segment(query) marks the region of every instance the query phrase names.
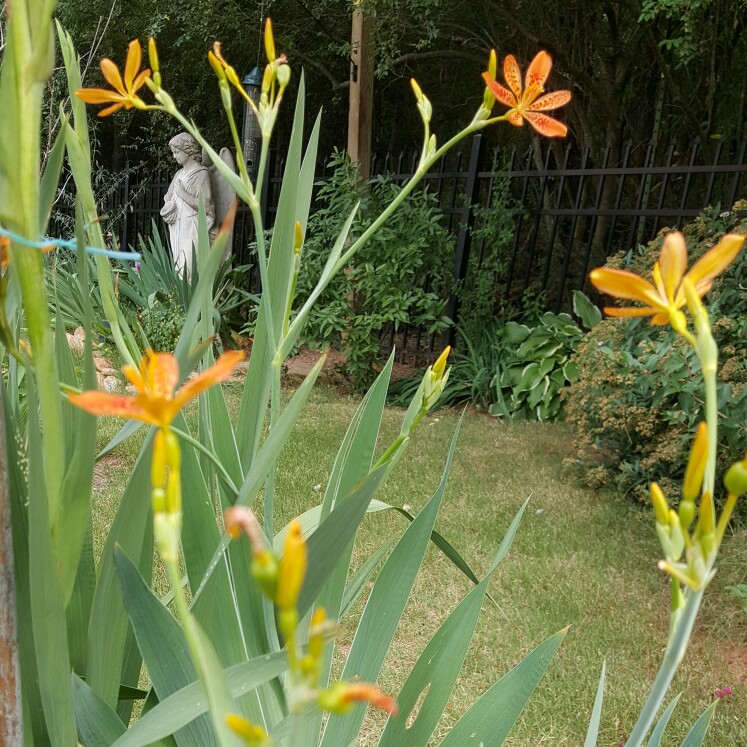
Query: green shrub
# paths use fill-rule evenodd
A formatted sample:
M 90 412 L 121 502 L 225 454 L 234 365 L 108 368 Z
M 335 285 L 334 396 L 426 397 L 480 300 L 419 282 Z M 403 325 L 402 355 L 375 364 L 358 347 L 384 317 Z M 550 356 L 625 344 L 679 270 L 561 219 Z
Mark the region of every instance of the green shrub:
M 684 471 L 686 443 L 702 418 L 702 377 L 694 351 L 668 327 L 651 328 L 647 319 L 606 319 L 594 328 L 580 344 L 575 359 L 581 375 L 565 393 L 568 421 L 575 427 L 577 447 L 574 462 L 580 467 L 583 480 L 593 485 L 613 485 L 640 501 L 648 501 L 647 483 L 668 474 L 669 495 L 676 495 Z M 722 416 L 720 432 L 720 470 L 742 456 L 747 445 L 747 278 L 747 257 L 743 251 L 714 287 L 709 299 L 714 336 L 721 352 L 719 402 Z M 691 264 L 727 232 L 747 233 L 747 219 L 740 219 L 736 211 L 720 215 L 717 210 L 703 214 L 684 229 Z M 655 240 L 639 250 L 614 257 L 609 265 L 643 274 L 649 273 L 658 256 L 665 231 Z
M 569 314 L 555 314 L 546 312 L 531 326 L 502 318 L 490 323 L 474 338 L 460 326 L 460 345 L 455 351 L 448 385 L 441 401 L 442 406 L 469 402 L 497 417 L 541 420 L 557 420 L 565 417 L 560 391 L 578 376 L 577 366 L 571 358 L 584 333 Z M 595 309 L 583 294 L 577 294 L 575 306 L 578 314 L 589 327 L 596 322 Z M 412 382 L 403 380 L 392 386 L 391 402 L 400 405 L 410 393 Z
M 379 331 L 391 325 L 397 330 L 403 325 L 421 326 L 427 334 L 442 332 L 450 323 L 444 316 L 452 264 L 453 242 L 443 223 L 436 196 L 426 191 L 415 191 L 385 225 L 374 234 L 348 268 L 329 285 L 312 311 L 302 341 L 314 347 L 339 346 L 345 354 L 344 372 L 357 390 L 367 387 L 376 375 L 375 366 L 380 357 Z M 361 203 L 348 237 L 352 244 L 402 189 L 388 177 L 380 176 L 367 185 L 361 183 L 357 170 L 344 153 L 335 150 L 330 163 L 334 174 L 319 188 L 318 199 L 322 206 L 310 219 L 298 283 L 298 297 L 302 304 L 310 293 L 326 262 L 330 248 L 356 201 Z

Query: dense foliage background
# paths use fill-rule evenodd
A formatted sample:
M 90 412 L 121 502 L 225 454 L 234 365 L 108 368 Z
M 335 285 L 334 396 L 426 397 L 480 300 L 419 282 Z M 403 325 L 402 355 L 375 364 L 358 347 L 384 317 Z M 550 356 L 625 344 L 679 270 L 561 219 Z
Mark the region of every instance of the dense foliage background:
M 374 144 L 377 149 L 419 146 L 420 129 L 408 82 L 415 75 L 434 103 L 434 130 L 443 137 L 470 116 L 482 95 L 479 77 L 491 47 L 502 56 L 513 52 L 525 66 L 538 49 L 547 49 L 556 61 L 550 85 L 573 90 L 574 99 L 563 114 L 573 142 L 600 148 L 609 139 L 617 148 L 629 138 L 635 143 L 658 139 L 685 147 L 696 136 L 706 141 L 744 136 L 747 87 L 746 3 L 742 0 L 566 0 L 363 0 L 362 9 L 374 19 L 376 64 Z M 217 0 L 208 3 L 189 0 L 169 0 L 156 4 L 139 0 L 60 0 L 57 13 L 81 51 L 92 49 L 96 61 L 104 54 L 121 61 L 130 38 L 158 37 L 166 85 L 187 114 L 195 118 L 213 142 L 229 142 L 217 90 L 204 55 L 214 39 L 222 39 L 226 55 L 240 73 L 248 72 L 257 62 L 261 16 L 272 15 L 280 49 L 286 53 L 294 69 L 304 67 L 310 96 L 309 113 L 324 105 L 326 121 L 322 155 L 345 143 L 352 1 L 343 0 Z M 116 168 L 128 149 L 143 157 L 163 153 L 173 124 L 158 117 L 140 117 L 131 111 L 101 123 L 99 134 L 105 165 Z M 99 70 L 89 61 L 87 84 L 98 84 Z M 526 142 L 527 130 L 509 129 L 508 136 Z M 284 138 L 289 122 L 281 121 L 277 137 Z

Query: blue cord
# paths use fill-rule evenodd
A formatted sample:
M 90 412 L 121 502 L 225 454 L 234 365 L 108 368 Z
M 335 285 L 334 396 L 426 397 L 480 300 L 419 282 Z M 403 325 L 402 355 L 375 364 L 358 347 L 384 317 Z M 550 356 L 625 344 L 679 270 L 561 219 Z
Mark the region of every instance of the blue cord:
M 77 251 L 78 246 L 76 240 L 69 240 L 49 238 L 45 238 L 40 241 L 33 241 L 11 231 L 0 227 L 0 235 L 4 235 L 13 241 L 22 245 L 33 248 L 42 249 L 52 245 L 58 247 Z M 96 247 L 84 246 L 87 253 L 125 261 L 139 261 L 141 258 L 141 254 L 134 252 L 126 252 L 110 250 Z

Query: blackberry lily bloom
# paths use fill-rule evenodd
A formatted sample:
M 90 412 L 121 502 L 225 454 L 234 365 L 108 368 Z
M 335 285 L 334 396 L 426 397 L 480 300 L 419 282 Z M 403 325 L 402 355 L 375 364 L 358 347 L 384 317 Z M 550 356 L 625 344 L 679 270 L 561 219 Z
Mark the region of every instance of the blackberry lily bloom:
M 489 72 L 483 73 L 483 79 L 488 89 L 498 101 L 510 108 L 507 117 L 508 121 L 515 126 L 522 126 L 525 119 L 540 134 L 547 137 L 564 137 L 567 133 L 567 126 L 542 112 L 556 109 L 568 103 L 571 98 L 571 92 L 567 90 L 557 91 L 543 95 L 544 87 L 552 67 L 552 58 L 546 51 L 540 51 L 531 62 L 526 74 L 524 86 L 522 84 L 521 71 L 515 56 L 509 55 L 505 58 L 503 67 L 504 77 L 510 90 L 498 83 Z
M 643 303 L 644 307 L 608 307 L 603 310 L 609 315 L 621 317 L 636 316 L 651 316 L 651 325 L 664 325 L 670 323 L 679 333 L 685 326 L 684 315 L 680 310 L 686 303 L 683 279 L 689 280 L 700 298 L 710 290 L 715 278 L 723 272 L 736 257 L 743 245 L 745 237 L 737 234 L 727 234 L 717 245 L 707 252 L 686 272 L 688 259 L 685 241 L 682 233 L 672 232 L 665 238 L 658 261 L 653 268 L 653 283 L 629 271 L 606 268 L 597 268 L 590 273 L 590 281 L 601 292 L 614 297 Z
M 244 356 L 243 351 L 229 351 L 222 354 L 215 364 L 175 391 L 179 376 L 178 362 L 173 354 L 148 351 L 141 361 L 138 369 L 128 365 L 123 367 L 124 374 L 138 392 L 134 397 L 113 394 L 97 391 L 88 391 L 78 394 L 74 393 L 68 394 L 68 401 L 94 415 L 107 415 L 138 420 L 167 430 L 183 405 L 211 386 L 227 379 Z
M 150 68 L 140 71 L 142 59 L 142 52 L 139 40 L 133 40 L 129 45 L 125 65 L 124 78 L 120 73 L 119 69 L 113 61 L 107 58 L 102 59 L 100 65 L 103 76 L 114 90 L 95 88 L 84 88 L 76 90 L 76 95 L 87 104 L 95 104 L 112 103 L 112 105 L 98 112 L 99 117 L 107 116 L 122 108 L 129 109 L 134 108 L 145 109 L 149 106 L 137 95 L 137 91 L 143 86 L 151 74 Z

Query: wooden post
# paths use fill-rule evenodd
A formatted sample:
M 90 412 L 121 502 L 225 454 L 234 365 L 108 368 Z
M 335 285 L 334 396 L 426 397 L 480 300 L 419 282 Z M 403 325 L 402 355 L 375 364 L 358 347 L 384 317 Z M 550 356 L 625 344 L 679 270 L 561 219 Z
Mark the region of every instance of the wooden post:
M 365 15 L 357 6 L 352 17 L 350 85 L 348 131 L 348 153 L 352 161 L 358 163 L 361 180 L 367 180 L 370 174 L 372 127 L 374 68 L 373 45 L 373 19 Z
M 20 745 L 24 744 L 23 733 L 19 662 L 16 623 L 16 602 L 10 506 L 10 496 L 7 471 L 7 448 L 5 436 L 3 406 L 2 396 L 0 396 L 0 745 Z

